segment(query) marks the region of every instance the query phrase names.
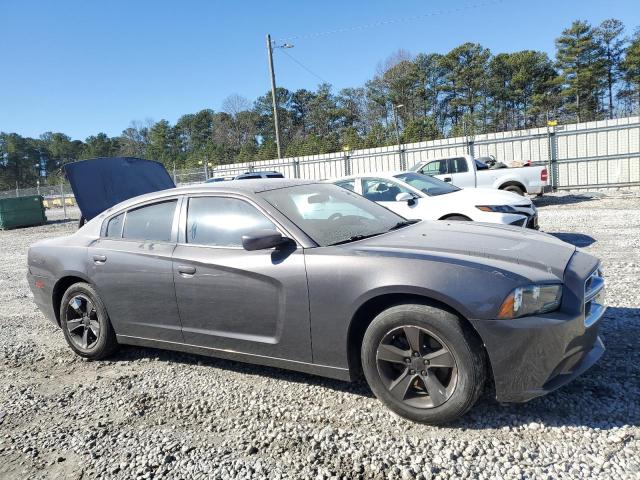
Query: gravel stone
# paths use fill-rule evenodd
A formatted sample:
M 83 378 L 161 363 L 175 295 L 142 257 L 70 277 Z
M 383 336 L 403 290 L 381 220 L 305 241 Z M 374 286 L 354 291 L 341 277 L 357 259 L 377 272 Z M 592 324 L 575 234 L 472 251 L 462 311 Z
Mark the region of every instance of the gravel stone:
M 539 199 L 541 230 L 558 235 L 602 259 L 607 282 L 606 299 L 609 307 L 601 329 L 607 350 L 600 362 L 574 382 L 549 395 L 522 405 L 500 406 L 488 391 L 473 409 L 457 423 L 438 428 L 411 423 L 391 414 L 370 392 L 364 383 L 351 384 L 277 369 L 160 350 L 126 347 L 106 361 L 89 362 L 72 355 L 60 330 L 51 325 L 35 307 L 25 279 L 27 245 L 41 239 L 73 232 L 77 223 L 61 221 L 61 212 L 47 211 L 51 222 L 45 226 L 0 232 L 0 466 L 0 478 L 207 479 L 387 478 L 391 479 L 500 478 L 507 479 L 640 478 L 640 288 L 640 195 L 611 192 L 607 194 L 553 194 Z

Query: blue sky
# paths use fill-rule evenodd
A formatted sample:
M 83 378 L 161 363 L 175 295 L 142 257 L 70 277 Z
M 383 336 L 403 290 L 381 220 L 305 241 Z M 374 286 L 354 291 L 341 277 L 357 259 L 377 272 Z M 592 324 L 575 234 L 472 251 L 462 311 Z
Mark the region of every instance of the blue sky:
M 554 39 L 575 19 L 583 19 L 595 24 L 612 16 L 625 22 L 629 34 L 640 25 L 640 7 L 637 0 L 497 0 L 315 1 L 217 1 L 111 0 L 102 2 L 83 0 L 0 0 L 0 130 L 34 137 L 46 131 L 61 131 L 78 140 L 101 131 L 116 136 L 134 120 L 164 119 L 175 122 L 180 115 L 208 108 L 219 110 L 225 97 L 236 92 L 252 101 L 270 88 L 265 43 L 266 33 L 296 46 L 287 52 L 320 77 L 331 83 L 335 89 L 360 85 L 373 76 L 379 61 L 401 48 L 415 54 L 421 52 L 445 52 L 466 41 L 478 42 L 495 52 L 535 49 L 554 53 Z M 277 50 L 275 60 L 278 85 L 291 89 L 316 87 L 320 80 Z M 351 28 L 387 22 L 367 28 Z M 322 35 L 314 34 L 337 30 L 341 31 Z

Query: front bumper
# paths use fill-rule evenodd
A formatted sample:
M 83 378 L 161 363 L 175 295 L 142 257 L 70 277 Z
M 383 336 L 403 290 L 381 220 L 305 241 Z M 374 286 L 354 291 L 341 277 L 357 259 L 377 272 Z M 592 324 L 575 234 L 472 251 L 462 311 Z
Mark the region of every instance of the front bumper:
M 605 312 L 605 307 L 585 309 L 585 283 L 596 267 L 592 256 L 577 251 L 566 269 L 562 305 L 559 311 L 548 314 L 508 320 L 471 320 L 486 346 L 494 378 L 497 400 L 503 402 L 525 402 L 550 392 L 571 381 L 591 367 L 603 355 L 605 348 L 598 334 L 600 325 Z
M 521 215 L 519 219 L 509 223 L 510 225 L 537 230 L 539 229 L 538 217 L 538 213 L 536 212 L 531 215 Z

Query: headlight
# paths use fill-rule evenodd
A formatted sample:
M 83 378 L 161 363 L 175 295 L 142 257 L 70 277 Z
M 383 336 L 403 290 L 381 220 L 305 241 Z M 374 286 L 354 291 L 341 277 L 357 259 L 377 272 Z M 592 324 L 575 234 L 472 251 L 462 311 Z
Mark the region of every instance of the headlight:
M 530 285 L 517 288 L 510 293 L 504 301 L 499 311 L 498 316 L 499 319 L 511 319 L 531 315 L 547 313 L 556 310 L 560 306 L 562 295 L 562 285 L 555 284 L 553 285 Z
M 475 207 L 479 209 L 479 210 L 487 212 L 511 213 L 519 213 L 515 208 L 509 205 L 480 205 Z

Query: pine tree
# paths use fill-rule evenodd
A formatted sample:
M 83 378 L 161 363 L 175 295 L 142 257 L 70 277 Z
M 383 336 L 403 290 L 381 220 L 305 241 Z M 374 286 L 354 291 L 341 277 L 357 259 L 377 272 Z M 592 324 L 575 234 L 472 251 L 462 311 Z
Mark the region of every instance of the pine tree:
M 626 54 L 621 66 L 624 79 L 628 86 L 627 93 L 630 98 L 635 100 L 637 108 L 637 112 L 640 112 L 640 29 L 638 29 L 633 38 L 626 51 Z
M 603 61 L 606 72 L 606 83 L 608 95 L 608 110 L 609 118 L 614 118 L 615 111 L 613 102 L 614 96 L 614 89 L 620 77 L 621 65 L 626 42 L 623 37 L 624 27 L 623 23 L 616 19 L 607 19 L 600 24 L 596 31 L 596 39 L 599 44 L 603 54 Z
M 595 38 L 595 32 L 588 22 L 580 21 L 575 21 L 570 28 L 563 31 L 561 36 L 556 40 L 557 54 L 557 66 L 561 71 L 564 87 L 563 93 L 567 102 L 567 111 L 574 115 L 578 122 L 598 119 L 600 108 L 599 99 L 605 83 L 604 65 L 601 48 Z

